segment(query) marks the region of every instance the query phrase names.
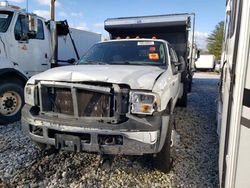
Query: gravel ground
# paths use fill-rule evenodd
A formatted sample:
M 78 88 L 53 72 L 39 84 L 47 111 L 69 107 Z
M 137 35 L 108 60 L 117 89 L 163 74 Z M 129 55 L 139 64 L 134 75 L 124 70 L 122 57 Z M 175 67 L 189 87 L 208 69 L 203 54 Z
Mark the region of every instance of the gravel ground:
M 218 75 L 209 73 L 196 73 L 194 81 L 192 93 L 189 94 L 188 108 L 176 108 L 175 113 L 175 118 L 176 130 L 178 134 L 178 143 L 176 147 L 176 158 L 173 164 L 173 168 L 169 174 L 162 173 L 154 169 L 152 163 L 148 158 L 140 156 L 139 157 L 117 156 L 113 157 L 113 162 L 110 168 L 106 168 L 100 164 L 102 159 L 99 155 L 86 153 L 54 152 L 41 153 L 36 146 L 32 144 L 30 140 L 22 134 L 19 122 L 5 126 L 0 126 L 0 187 L 92 187 L 175 187 L 218 187 L 218 166 L 217 162 L 218 154 L 218 139 L 216 133 L 216 103 Z

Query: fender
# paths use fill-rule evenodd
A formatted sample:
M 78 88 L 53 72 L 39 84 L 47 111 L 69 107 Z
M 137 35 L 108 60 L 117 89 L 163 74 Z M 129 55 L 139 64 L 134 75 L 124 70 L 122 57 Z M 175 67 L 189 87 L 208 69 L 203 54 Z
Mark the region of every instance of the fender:
M 3 68 L 5 69 L 0 69 L 0 78 L 4 75 L 10 76 L 12 79 L 19 78 L 21 81 L 26 83 L 28 80 L 28 79 L 24 74 L 17 70 L 13 68 Z M 5 79 L 7 78 L 5 77 L 4 77 Z
M 178 98 L 178 96 L 174 96 L 172 90 L 170 82 L 171 78 L 171 73 L 169 68 L 167 71 L 162 74 L 161 75 L 156 81 L 154 86 L 152 92 L 156 93 L 160 96 L 161 102 L 161 111 L 164 111 L 166 108 L 169 102 L 172 99 L 176 97 Z M 175 105 L 172 105 L 171 103 L 171 107 L 174 108 Z
M 14 63 L 2 56 L 0 56 L 0 77 L 1 79 L 2 75 L 13 76 L 15 76 L 25 82 L 27 82 L 28 79 L 22 71 L 23 70 L 18 70 L 18 66 L 15 66 Z
M 9 68 L 14 68 L 14 63 L 10 61 L 10 60 L 5 57 L 1 55 L 0 56 L 0 69 Z

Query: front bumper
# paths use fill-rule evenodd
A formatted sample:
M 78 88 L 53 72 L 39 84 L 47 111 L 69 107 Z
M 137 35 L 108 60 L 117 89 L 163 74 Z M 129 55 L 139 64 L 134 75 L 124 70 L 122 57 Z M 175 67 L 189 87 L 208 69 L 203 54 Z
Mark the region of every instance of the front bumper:
M 32 109 L 30 105 L 25 105 L 22 111 L 22 128 L 25 134 L 29 136 L 33 141 L 50 145 L 57 146 L 57 134 L 64 135 L 76 135 L 81 138 L 80 143 L 80 151 L 95 152 L 106 154 L 117 154 L 136 155 L 140 155 L 159 152 L 165 140 L 166 134 L 164 130 L 168 129 L 166 127 L 162 128 L 162 118 L 160 114 L 147 118 L 140 118 L 129 115 L 128 121 L 118 124 L 111 124 L 99 122 L 87 121 L 66 118 L 62 119 L 39 115 L 32 115 L 31 111 Z M 113 140 L 114 142 L 106 142 L 102 140 L 107 138 Z

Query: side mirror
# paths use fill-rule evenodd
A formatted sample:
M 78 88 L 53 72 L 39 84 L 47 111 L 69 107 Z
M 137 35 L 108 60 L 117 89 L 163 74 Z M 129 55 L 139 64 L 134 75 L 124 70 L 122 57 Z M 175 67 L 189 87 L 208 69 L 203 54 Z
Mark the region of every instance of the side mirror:
M 37 34 L 36 32 L 30 31 L 27 33 L 28 39 L 35 39 Z
M 182 73 L 185 69 L 186 65 L 185 64 L 184 58 L 183 61 L 181 59 L 180 62 L 174 62 L 172 63 L 173 69 L 173 73 L 175 74 Z
M 15 36 L 16 40 L 21 41 L 27 41 L 29 38 L 27 34 L 25 33 L 16 33 Z
M 175 63 L 176 69 L 178 73 L 181 72 L 185 71 L 186 65 L 184 58 L 181 56 L 179 58 L 179 62 L 177 62 Z

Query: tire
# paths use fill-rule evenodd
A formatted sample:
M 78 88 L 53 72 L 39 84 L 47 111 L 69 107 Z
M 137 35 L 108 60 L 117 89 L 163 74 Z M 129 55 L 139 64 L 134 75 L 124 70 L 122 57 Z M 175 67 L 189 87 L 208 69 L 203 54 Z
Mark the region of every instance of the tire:
M 5 124 L 12 123 L 21 119 L 21 110 L 24 104 L 24 91 L 23 87 L 19 84 L 12 82 L 5 82 L 7 81 L 0 83 L 0 124 L 4 125 Z
M 177 104 L 178 106 L 183 107 L 187 107 L 187 103 L 188 93 L 188 83 L 183 83 L 183 94 L 182 98 L 178 99 Z
M 173 162 L 174 158 L 175 150 L 174 146 L 170 146 L 172 145 L 171 141 L 171 137 L 173 128 L 173 121 L 171 116 L 170 116 L 168 128 L 166 138 L 163 147 L 159 153 L 157 153 L 155 159 L 154 157 L 154 162 L 155 168 L 161 171 L 161 172 L 168 173 L 171 169 Z

